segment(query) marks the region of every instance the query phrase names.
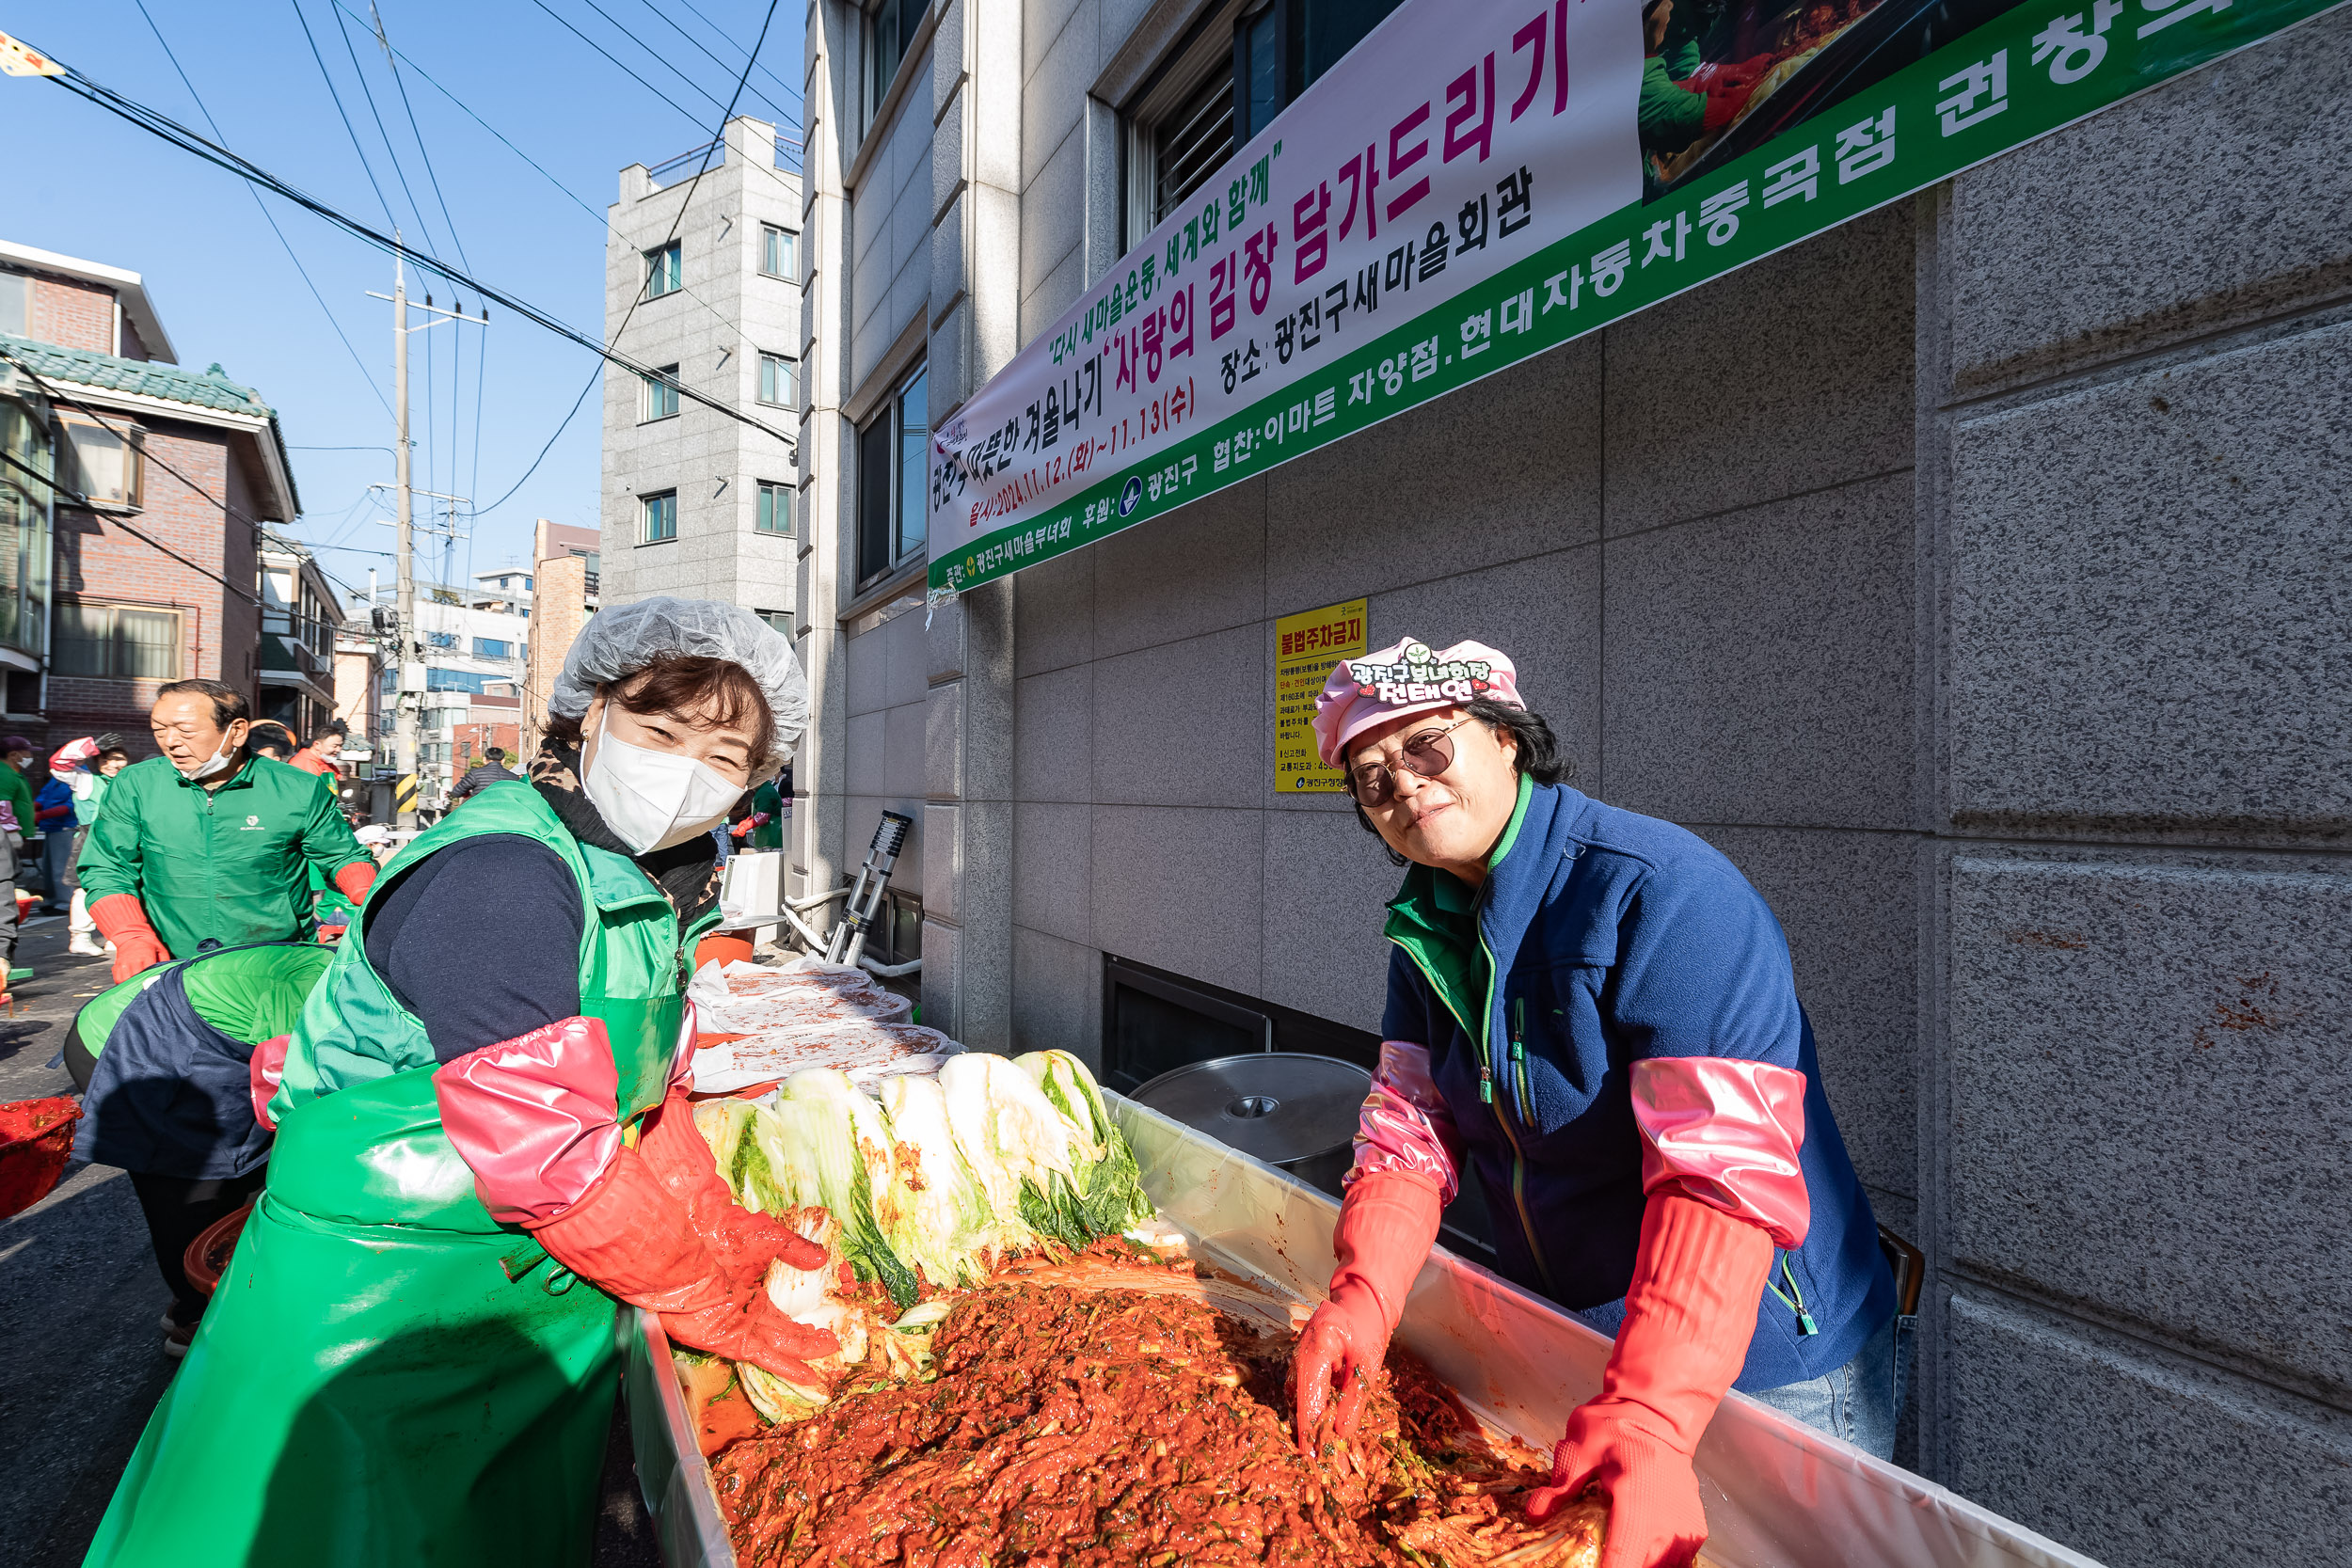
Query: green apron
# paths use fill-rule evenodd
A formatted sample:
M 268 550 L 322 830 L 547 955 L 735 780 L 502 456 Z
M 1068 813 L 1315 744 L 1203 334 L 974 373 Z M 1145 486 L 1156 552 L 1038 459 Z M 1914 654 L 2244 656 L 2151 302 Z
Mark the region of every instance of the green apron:
M 352 1568 L 418 1564 L 575 1568 L 590 1559 L 596 1495 L 616 1380 L 614 1300 L 559 1268 L 526 1234 L 493 1221 L 439 1122 L 431 1042 L 371 969 L 356 934 L 310 998 L 272 1110 L 280 1124 L 267 1184 L 186 1359 L 144 1432 L 85 1562 L 124 1568 Z M 628 1124 L 661 1100 L 683 1021 L 681 942 L 674 909 L 628 859 L 577 842 L 534 790 L 498 790 L 418 838 L 385 870 L 386 886 L 421 859 L 467 836 L 516 832 L 548 845 L 573 868 L 591 913 L 579 959 L 583 1011 L 605 1021 L 619 1072 L 618 1117 Z

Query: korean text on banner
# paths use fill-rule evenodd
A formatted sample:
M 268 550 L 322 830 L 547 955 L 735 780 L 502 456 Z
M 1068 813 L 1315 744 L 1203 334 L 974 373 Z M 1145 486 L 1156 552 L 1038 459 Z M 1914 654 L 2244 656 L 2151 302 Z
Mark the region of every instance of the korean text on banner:
M 928 520 L 932 590 L 960 590 L 1077 546 L 1229 483 L 1266 454 L 1318 443 L 1339 412 L 1330 362 L 1401 320 L 1534 254 L 1545 239 L 1581 229 L 1641 197 L 1634 110 L 1643 67 L 1639 14 L 1628 0 L 1416 0 L 1402 7 L 1299 98 L 933 435 Z M 1234 437 L 1220 458 L 1169 449 L 1313 376 L 1322 385 Z M 1438 368 L 1434 340 L 1409 371 L 1417 382 Z M 1111 494 L 1089 495 L 1120 469 L 1133 470 Z
M 930 590 L 956 594 L 1141 522 L 1395 416 L 1926 187 L 2346 2 L 2343 0 L 1981 0 L 1956 34 L 1942 0 L 1854 0 L 1794 7 L 1769 0 L 1642 8 L 1642 0 L 1406 0 L 932 435 L 929 481 Z
M 1335 663 L 1366 654 L 1367 600 L 1361 598 L 1279 617 L 1276 624 L 1275 788 L 1280 794 L 1338 793 L 1345 788 L 1343 770 L 1321 764 L 1311 727 L 1317 696 Z

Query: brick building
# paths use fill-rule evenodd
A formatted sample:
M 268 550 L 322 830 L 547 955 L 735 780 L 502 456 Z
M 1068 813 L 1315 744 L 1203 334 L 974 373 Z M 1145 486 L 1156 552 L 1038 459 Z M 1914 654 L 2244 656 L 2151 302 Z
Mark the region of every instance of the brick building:
M 599 603 L 601 560 L 598 531 L 558 524 L 539 518 L 534 537 L 531 614 L 533 624 L 522 705 L 519 756 L 526 761 L 534 753 L 548 715 L 547 700 L 575 637 Z
M 136 273 L 0 241 L 0 402 L 10 486 L 0 508 L 0 663 L 8 667 L 6 723 L 40 741 L 112 729 L 142 754 L 152 694 L 163 682 L 195 675 L 224 680 L 259 705 L 263 627 L 259 551 L 263 525 L 294 518 L 299 503 L 275 411 L 215 365 L 202 374 L 182 370 Z M 56 478 L 54 492 L 27 470 Z

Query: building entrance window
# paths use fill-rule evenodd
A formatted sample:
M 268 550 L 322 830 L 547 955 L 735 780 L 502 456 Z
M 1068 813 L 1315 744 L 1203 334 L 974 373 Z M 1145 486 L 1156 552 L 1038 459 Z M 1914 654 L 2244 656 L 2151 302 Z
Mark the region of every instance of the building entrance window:
M 894 571 L 923 552 L 926 546 L 929 425 L 926 369 L 918 367 L 903 381 L 882 410 L 858 433 L 859 578 L 861 587 Z

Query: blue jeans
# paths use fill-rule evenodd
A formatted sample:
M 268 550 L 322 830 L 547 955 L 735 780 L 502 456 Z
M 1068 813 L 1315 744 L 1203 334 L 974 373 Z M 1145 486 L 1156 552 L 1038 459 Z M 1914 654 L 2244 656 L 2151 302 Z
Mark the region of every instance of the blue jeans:
M 1898 1418 L 1907 1395 L 1915 1318 L 1892 1317 L 1847 1364 L 1820 1377 L 1752 1393 L 1751 1397 L 1795 1419 L 1851 1443 L 1883 1460 L 1892 1460 Z

